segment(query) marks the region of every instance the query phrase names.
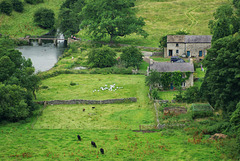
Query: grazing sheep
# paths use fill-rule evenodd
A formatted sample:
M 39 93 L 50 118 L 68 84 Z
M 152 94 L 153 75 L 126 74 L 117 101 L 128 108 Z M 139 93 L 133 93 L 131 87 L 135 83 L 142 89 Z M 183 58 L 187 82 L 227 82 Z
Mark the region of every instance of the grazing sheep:
M 81 141 L 81 136 L 79 135 L 77 135 L 79 141 Z
M 104 149 L 102 148 L 101 147 L 100 151 L 103 155 L 104 153 Z
M 97 148 L 96 143 L 92 141 L 91 140 L 91 145 L 96 148 Z
M 83 109 L 83 113 L 85 110 L 86 109 Z

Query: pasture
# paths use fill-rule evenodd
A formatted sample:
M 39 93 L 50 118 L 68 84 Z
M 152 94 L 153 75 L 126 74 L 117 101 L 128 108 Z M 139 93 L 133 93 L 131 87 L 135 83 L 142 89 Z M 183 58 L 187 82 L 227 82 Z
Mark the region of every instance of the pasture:
M 34 126 L 34 129 L 71 129 L 92 130 L 97 129 L 101 130 L 108 129 L 108 130 L 115 129 L 138 130 L 140 124 L 155 124 L 154 117 L 154 112 L 151 107 L 152 106 L 141 105 L 138 103 L 125 103 L 123 104 L 113 104 L 91 105 L 59 105 L 49 106 L 44 110 L 42 115 Z M 94 105 L 95 109 L 91 109 Z M 85 109 L 85 111 L 82 110 Z
M 117 75 L 87 74 L 63 74 L 58 76 L 47 79 L 42 81 L 42 86 L 47 86 L 47 89 L 40 89 L 37 94 L 38 101 L 59 100 L 85 99 L 86 100 L 99 100 L 110 99 L 121 98 L 136 97 L 139 102 L 144 103 L 147 98 L 147 92 L 148 88 L 145 85 L 145 75 Z M 115 91 L 104 90 L 104 91 L 99 88 L 112 85 L 115 84 Z M 71 82 L 77 85 L 70 85 Z
M 43 81 L 43 85 L 49 87 L 49 89 L 42 89 L 36 94 L 41 99 L 58 99 L 79 98 L 74 95 L 80 96 L 85 95 L 85 99 L 103 99 L 117 97 L 138 97 L 138 102 L 132 103 L 96 105 L 85 105 L 80 104 L 72 105 L 48 105 L 38 117 L 34 116 L 26 121 L 21 121 L 17 123 L 2 123 L 0 127 L 0 160 L 6 161 L 11 160 L 32 160 L 36 161 L 41 160 L 104 160 L 109 161 L 114 160 L 221 160 L 221 152 L 216 148 L 219 144 L 203 138 L 200 143 L 193 142 L 193 136 L 189 135 L 188 128 L 184 128 L 151 130 L 155 124 L 155 111 L 153 106 L 147 97 L 147 88 L 144 84 L 144 76 L 138 75 L 85 75 L 63 74 Z M 115 83 L 125 87 L 121 90 L 115 90 L 119 95 L 115 95 L 110 91 L 102 91 L 102 95 L 95 96 L 91 94 L 93 88 L 106 83 Z M 144 133 L 139 131 L 139 125 L 144 125 L 147 130 Z M 78 83 L 80 85 L 70 86 L 71 81 Z M 96 142 L 97 148 L 91 146 L 91 141 Z M 104 149 L 105 153 L 103 156 L 100 152 L 100 148 Z M 78 140 L 77 135 L 81 136 L 81 141 Z
M 161 132 L 151 133 L 134 132 L 130 130 L 118 129 L 90 129 L 92 130 L 84 129 L 31 129 L 30 123 L 16 123 L 14 124 L 0 125 L 1 134 L 0 137 L 0 160 L 4 161 L 13 160 L 32 160 L 36 161 L 41 160 L 110 160 L 114 161 L 117 160 L 217 160 L 221 160 L 220 156 L 221 156 L 220 152 L 216 149 L 217 144 L 205 141 L 199 144 L 188 142 L 188 136 L 181 130 L 165 130 Z M 105 150 L 105 154 L 101 155 L 99 151 L 100 147 Z M 91 141 L 95 141 L 97 148 L 91 147 Z M 78 141 L 77 137 L 78 133 L 81 137 L 83 141 Z

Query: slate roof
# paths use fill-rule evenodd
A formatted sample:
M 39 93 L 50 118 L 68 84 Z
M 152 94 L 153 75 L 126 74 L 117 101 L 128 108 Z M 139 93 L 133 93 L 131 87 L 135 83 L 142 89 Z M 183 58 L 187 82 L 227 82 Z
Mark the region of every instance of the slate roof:
M 173 72 L 177 71 L 186 72 L 194 72 L 194 67 L 192 63 L 179 63 L 163 62 L 154 62 L 154 63 L 150 65 L 150 70 L 155 70 L 159 72 Z
M 168 35 L 167 38 L 167 43 L 211 43 L 212 37 L 211 35 Z
M 211 35 L 185 35 L 185 43 L 211 43 L 212 37 Z

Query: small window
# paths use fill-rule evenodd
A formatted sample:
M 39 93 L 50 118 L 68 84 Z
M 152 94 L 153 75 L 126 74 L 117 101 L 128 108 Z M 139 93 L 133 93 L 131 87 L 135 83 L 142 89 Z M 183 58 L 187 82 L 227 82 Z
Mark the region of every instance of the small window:
M 185 82 L 182 82 L 182 87 L 185 87 L 186 83 L 185 85 Z
M 176 50 L 176 53 L 179 53 L 179 50 Z
M 178 45 L 180 44 L 176 43 L 176 47 L 180 46 Z

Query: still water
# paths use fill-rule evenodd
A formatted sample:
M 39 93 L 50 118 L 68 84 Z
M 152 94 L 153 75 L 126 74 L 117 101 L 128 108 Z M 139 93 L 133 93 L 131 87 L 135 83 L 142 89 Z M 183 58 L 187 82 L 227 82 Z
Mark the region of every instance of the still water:
M 20 46 L 15 49 L 19 50 L 26 59 L 30 58 L 32 61 L 33 65 L 35 68 L 35 72 L 42 71 L 46 71 L 50 69 L 57 63 L 59 56 L 61 56 L 63 53 L 66 47 L 66 44 L 63 42 L 65 41 L 58 41 L 58 45 L 56 46 L 51 42 L 46 42 L 39 46 L 37 42 L 32 42 L 32 44 L 28 46 Z

